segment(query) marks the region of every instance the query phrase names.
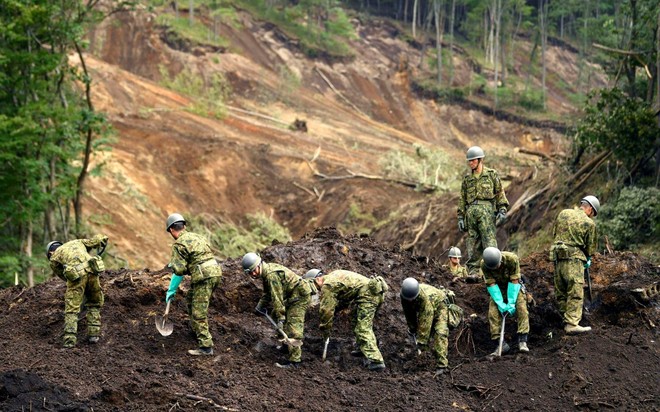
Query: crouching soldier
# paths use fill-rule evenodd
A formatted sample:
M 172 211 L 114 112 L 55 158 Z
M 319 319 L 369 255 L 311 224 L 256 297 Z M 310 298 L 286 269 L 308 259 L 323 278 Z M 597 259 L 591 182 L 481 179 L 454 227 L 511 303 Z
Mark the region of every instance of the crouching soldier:
M 191 326 L 197 338 L 199 348 L 188 350 L 189 354 L 194 356 L 205 355 L 213 355 L 213 342 L 208 323 L 208 310 L 213 292 L 220 282 L 222 275 L 222 269 L 212 254 L 210 246 L 206 238 L 186 230 L 186 222 L 182 215 L 175 213 L 168 217 L 166 223 L 166 230 L 176 240 L 172 246 L 172 254 L 168 267 L 172 268 L 173 272 L 169 288 L 166 295 L 166 301 L 173 299 L 180 283 L 185 275 L 191 275 L 191 287 L 187 294 L 187 303 Z
M 63 244 L 58 241 L 53 241 L 48 244 L 46 249 L 51 268 L 54 274 L 66 282 L 64 328 L 64 334 L 63 347 L 72 348 L 76 345 L 78 316 L 84 300 L 87 311 L 87 335 L 90 343 L 98 343 L 101 329 L 101 320 L 100 311 L 104 301 L 104 297 L 99 280 L 99 273 L 106 269 L 100 256 L 90 256 L 89 251 L 93 248 L 99 248 L 99 254 L 103 252 L 108 242 L 108 237 L 103 235 L 97 235 L 90 239 L 76 239 Z
M 521 290 L 520 278 L 521 279 L 519 260 L 515 254 L 510 252 L 502 252 L 494 247 L 489 247 L 484 250 L 481 268 L 490 298 L 488 316 L 491 338 L 494 343 L 496 353 L 499 346 L 499 336 L 503 317 L 517 315 L 518 349 L 522 352 L 528 352 L 527 340 L 529 331 L 529 317 L 526 296 Z M 510 348 L 508 344 L 504 341 L 502 353 L 508 352 Z M 507 298 L 505 303 L 503 296 Z
M 324 340 L 329 339 L 333 323 L 334 314 L 337 307 L 353 306 L 352 321 L 356 342 L 362 355 L 366 358 L 366 366 L 373 371 L 380 371 L 385 369 L 383 357 L 379 350 L 373 328 L 373 321 L 377 311 L 384 301 L 384 295 L 389 288 L 381 277 L 369 278 L 355 272 L 344 270 L 335 270 L 326 275 L 320 269 L 313 269 L 304 274 L 304 279 L 313 279 L 316 287 L 320 292 L 320 323 L 319 327 L 322 331 Z
M 245 273 L 256 278 L 261 277 L 263 284 L 263 294 L 254 311 L 263 315 L 268 315 L 267 309 L 271 308 L 272 317 L 275 321 L 279 330 L 283 330 L 290 339 L 303 340 L 305 315 L 311 300 L 312 294 L 316 294 L 316 289 L 310 281 L 306 281 L 289 269 L 279 264 L 263 262 L 261 258 L 255 253 L 248 253 L 242 259 L 242 266 Z M 302 350 L 300 346 L 289 345 L 288 350 L 288 359 L 274 364 L 278 367 L 286 369 L 297 368 L 301 363 Z
M 433 340 L 433 351 L 436 361 L 436 376 L 444 374 L 448 367 L 448 360 L 447 356 L 449 331 L 448 324 L 448 309 L 446 304 L 447 294 L 446 290 L 439 289 L 427 284 L 420 284 L 416 279 L 409 277 L 403 281 L 400 294 L 402 306 L 408 327 L 408 332 L 413 338 L 418 349 L 424 350 L 428 349 L 430 341 Z

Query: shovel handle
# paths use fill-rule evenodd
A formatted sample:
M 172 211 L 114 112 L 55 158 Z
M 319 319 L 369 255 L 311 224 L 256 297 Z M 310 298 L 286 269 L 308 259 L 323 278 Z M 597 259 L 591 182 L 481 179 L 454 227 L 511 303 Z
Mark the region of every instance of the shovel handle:
M 325 361 L 326 359 L 328 346 L 330 338 L 329 337 L 325 339 L 324 348 L 322 357 L 322 361 Z
M 502 323 L 500 336 L 498 349 L 497 351 L 497 355 L 500 356 L 502 355 L 503 344 L 504 340 L 505 326 L 505 322 L 507 314 L 507 312 L 504 312 L 502 318 Z
M 171 301 L 167 301 L 166 306 L 165 313 L 164 311 L 164 316 L 167 316 L 169 312 L 170 306 Z
M 287 335 L 282 329 L 278 327 L 277 323 L 266 313 L 264 313 L 265 316 L 279 333 L 288 341 L 289 339 Z

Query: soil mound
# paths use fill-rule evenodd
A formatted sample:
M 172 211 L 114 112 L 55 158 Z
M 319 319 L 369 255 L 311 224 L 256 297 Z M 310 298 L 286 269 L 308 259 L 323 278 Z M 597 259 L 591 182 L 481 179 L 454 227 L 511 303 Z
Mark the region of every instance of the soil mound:
M 553 298 L 552 265 L 542 252 L 522 261 L 522 272 L 534 301 L 530 306 L 530 354 L 511 353 L 491 362 L 486 355 L 492 350 L 486 317 L 487 293 L 482 284 L 453 283 L 442 262 L 380 245 L 367 236 L 343 236 L 334 228 L 323 228 L 287 244 L 275 244 L 261 252 L 265 260 L 281 263 L 301 274 L 310 268 L 347 269 L 367 275 L 383 275 L 391 287 L 385 303 L 376 318 L 375 331 L 388 368 L 382 373 L 367 372 L 360 360 L 350 356 L 353 339 L 347 312 L 337 313 L 326 364 L 321 362 L 322 345 L 316 308 L 308 311 L 302 367 L 294 371 L 277 369 L 273 363 L 280 359 L 274 332 L 267 321 L 251 313 L 261 293 L 261 284 L 242 274 L 239 258 L 223 261 L 223 284 L 214 296 L 209 313 L 215 344 L 215 356 L 199 358 L 188 357 L 186 350 L 196 346 L 189 326 L 184 300 L 178 295 L 169 313 L 175 329 L 169 337 L 159 336 L 154 324 L 155 315 L 163 312 L 169 274 L 166 270 L 110 271 L 101 278 L 106 298 L 101 342 L 95 345 L 86 342 L 84 312 L 79 325 L 79 343 L 75 349 L 61 349 L 64 284 L 57 278 L 30 289 L 12 288 L 0 291 L 0 410 L 94 411 L 233 410 L 486 410 L 584 410 L 595 409 L 658 410 L 657 383 L 660 379 L 657 324 L 660 320 L 658 300 L 659 270 L 633 253 L 595 256 L 592 268 L 594 303 L 584 322 L 595 328 L 590 335 L 565 336 Z M 450 333 L 450 374 L 436 380 L 431 353 L 416 356 L 407 334 L 398 294 L 400 283 L 409 276 L 454 290 L 467 315 L 464 324 Z M 515 321 L 507 322 L 507 340 L 515 342 Z

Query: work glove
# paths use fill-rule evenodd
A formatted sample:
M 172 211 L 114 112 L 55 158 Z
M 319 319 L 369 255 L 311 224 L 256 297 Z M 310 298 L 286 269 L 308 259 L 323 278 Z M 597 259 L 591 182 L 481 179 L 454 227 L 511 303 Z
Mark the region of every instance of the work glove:
M 591 264 L 591 258 L 589 257 L 584 265 L 585 270 L 586 269 L 590 268 Z
M 504 222 L 506 218 L 506 210 L 505 208 L 501 208 L 498 212 L 496 216 L 496 222 L 495 220 L 496 226 L 499 226 L 504 223 Z
M 277 323 L 277 326 L 278 330 L 283 330 L 285 321 L 284 319 L 280 319 Z
M 501 313 L 505 313 L 505 312 L 509 315 L 507 316 L 511 316 L 515 315 L 516 310 L 515 308 L 515 304 L 507 304 L 506 307 L 505 311 Z
M 495 284 L 488 287 L 487 288 L 488 291 L 490 295 L 497 307 L 501 314 L 507 311 L 507 305 L 503 302 L 503 298 L 500 290 L 496 283 Z
M 516 313 L 515 305 L 521 288 L 521 283 L 515 283 L 509 282 L 507 286 L 507 299 L 508 303 L 506 311 L 512 316 Z
M 266 315 L 267 313 L 267 309 L 262 307 L 260 304 L 257 304 L 257 305 L 254 309 L 255 314 L 262 315 Z
M 173 274 L 171 278 L 170 284 L 166 294 L 166 302 L 168 302 L 173 299 L 183 278 L 183 276 L 178 276 L 180 275 Z
M 463 218 L 459 218 L 458 221 L 458 225 L 459 231 L 464 232 L 466 231 L 465 223 Z
M 323 330 L 322 332 L 322 336 L 324 341 L 330 338 L 330 330 Z

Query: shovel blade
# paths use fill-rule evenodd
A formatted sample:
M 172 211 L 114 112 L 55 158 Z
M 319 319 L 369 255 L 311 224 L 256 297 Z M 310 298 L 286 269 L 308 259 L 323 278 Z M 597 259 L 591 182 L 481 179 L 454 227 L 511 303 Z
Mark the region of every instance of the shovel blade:
M 168 320 L 166 316 L 162 316 L 158 315 L 155 318 L 155 324 L 158 331 L 162 336 L 169 336 L 173 331 L 173 324 L 172 322 Z
M 284 338 L 279 341 L 286 345 L 292 347 L 301 347 L 303 344 L 302 340 L 290 338 L 286 339 L 285 340 Z

